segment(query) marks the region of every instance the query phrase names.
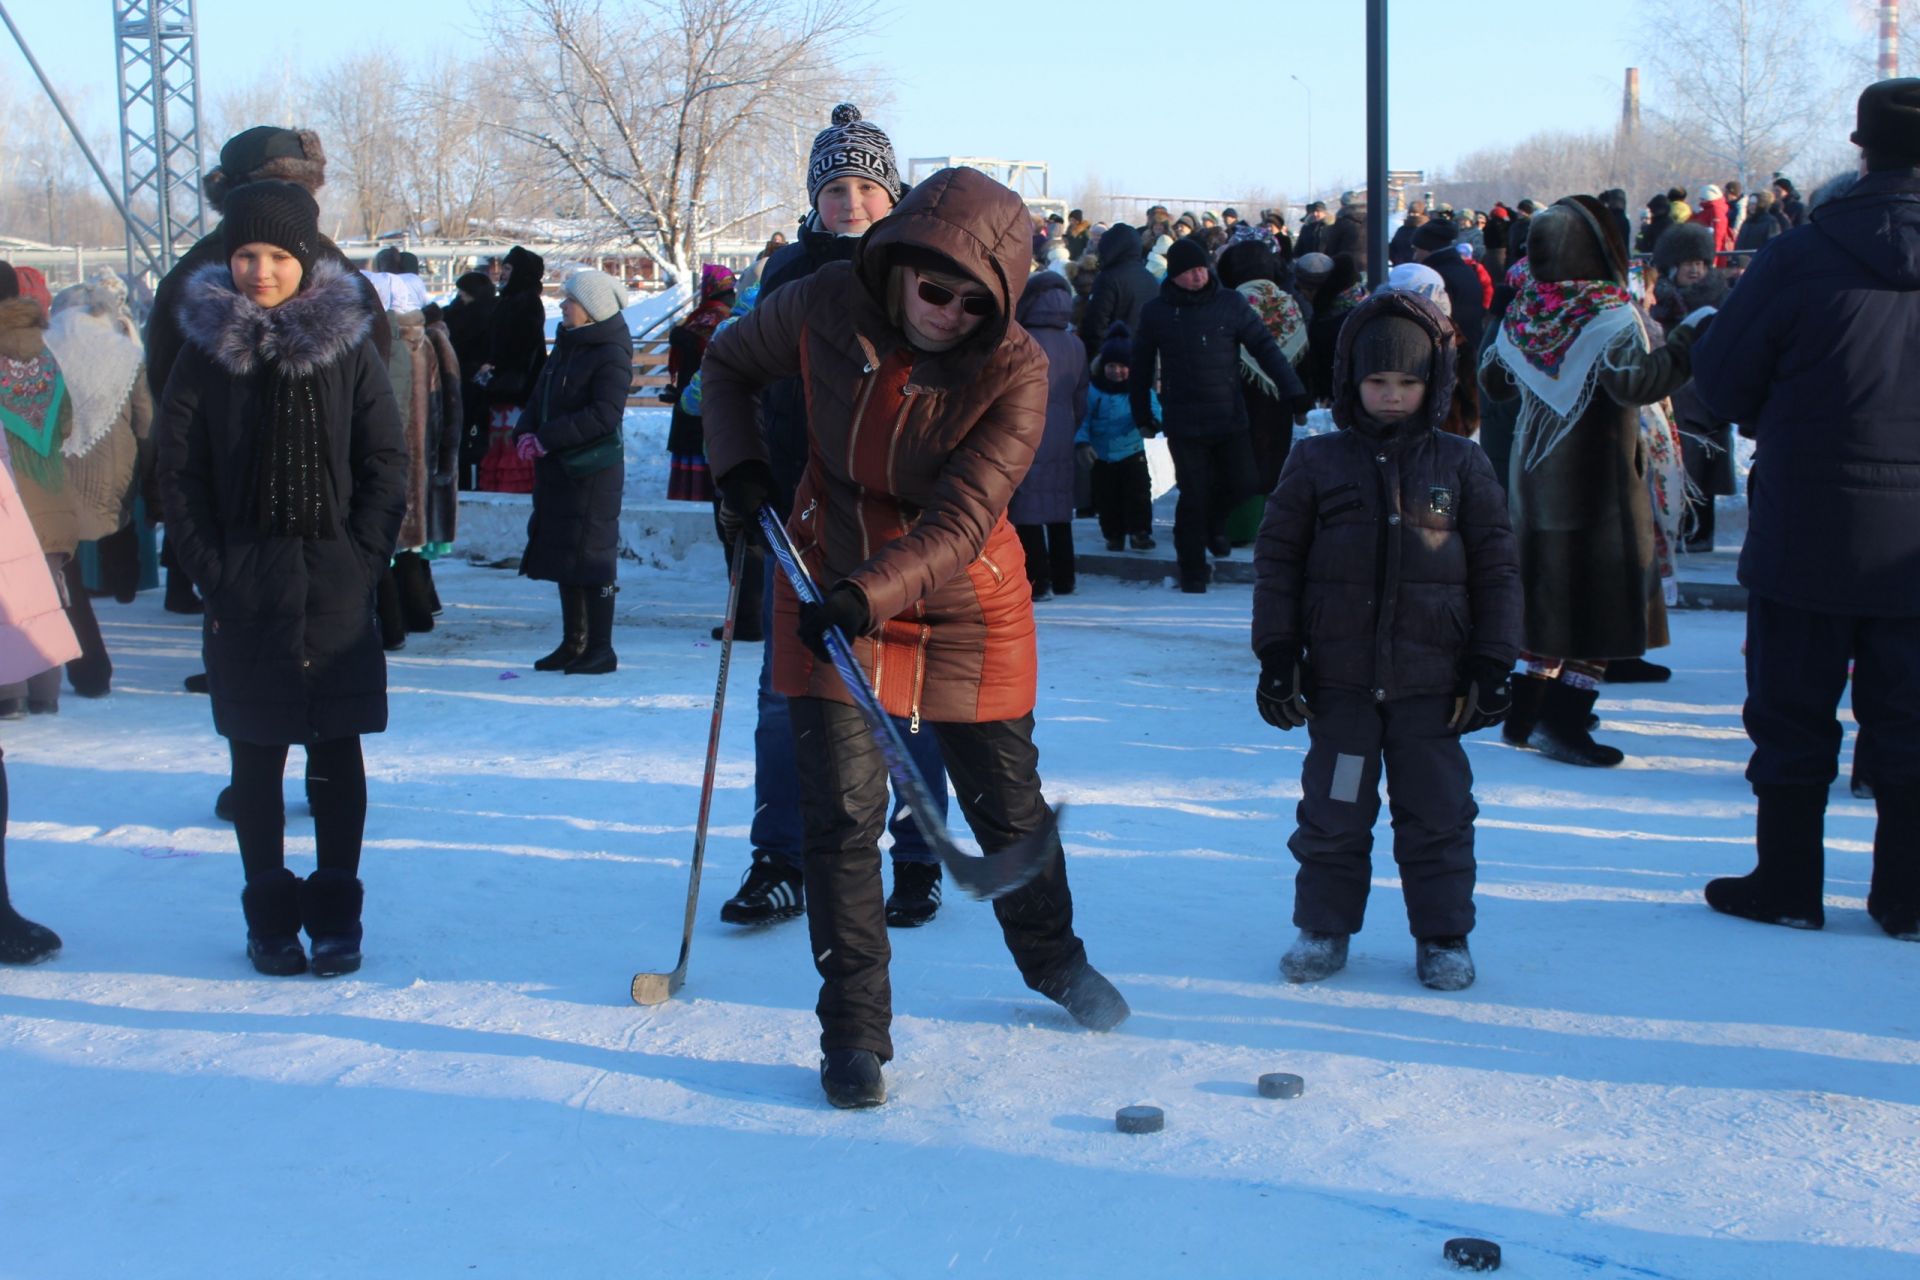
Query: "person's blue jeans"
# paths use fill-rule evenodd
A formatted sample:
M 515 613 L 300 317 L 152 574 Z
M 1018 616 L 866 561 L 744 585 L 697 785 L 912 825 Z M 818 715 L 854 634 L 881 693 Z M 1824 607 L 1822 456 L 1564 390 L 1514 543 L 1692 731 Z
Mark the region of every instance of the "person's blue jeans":
M 765 565 L 766 583 L 761 603 L 763 656 L 758 685 L 758 718 L 755 731 L 755 808 L 750 835 L 752 846 L 796 869 L 802 867 L 804 834 L 801 814 L 799 777 L 786 697 L 776 692 L 772 686 L 774 573 L 779 572 L 773 556 L 767 556 Z M 936 736 L 928 730 L 914 735 L 905 720 L 894 720 L 944 824 L 948 811 L 948 791 L 943 761 Z M 896 794 L 888 826 L 892 838 L 891 855 L 896 862 L 934 863 L 938 860 Z

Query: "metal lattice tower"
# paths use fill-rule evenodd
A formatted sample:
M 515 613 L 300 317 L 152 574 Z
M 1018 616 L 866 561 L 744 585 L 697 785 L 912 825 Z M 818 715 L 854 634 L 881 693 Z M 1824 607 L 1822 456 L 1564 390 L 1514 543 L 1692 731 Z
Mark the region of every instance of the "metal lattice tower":
M 129 219 L 129 234 L 152 246 L 162 270 L 172 267 L 181 239 L 191 242 L 204 233 L 204 204 L 200 186 L 201 148 L 194 0 L 114 0 L 124 200 Z M 135 252 L 129 245 L 129 272 L 134 269 Z

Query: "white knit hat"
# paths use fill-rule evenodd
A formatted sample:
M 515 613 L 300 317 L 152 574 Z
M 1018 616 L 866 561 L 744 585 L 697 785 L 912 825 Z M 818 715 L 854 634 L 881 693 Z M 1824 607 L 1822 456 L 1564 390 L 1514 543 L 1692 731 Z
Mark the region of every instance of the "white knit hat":
M 593 322 L 604 321 L 619 313 L 627 303 L 627 291 L 611 276 L 604 272 L 590 268 L 577 271 L 567 277 L 563 285 L 565 295 L 580 305 Z

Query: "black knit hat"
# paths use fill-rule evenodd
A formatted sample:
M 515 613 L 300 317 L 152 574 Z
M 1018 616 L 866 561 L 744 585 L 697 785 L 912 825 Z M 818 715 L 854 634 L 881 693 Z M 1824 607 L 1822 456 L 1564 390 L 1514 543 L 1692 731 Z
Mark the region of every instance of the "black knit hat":
M 223 210 L 222 233 L 225 252 L 229 258 L 245 244 L 269 243 L 285 250 L 299 262 L 304 274 L 310 274 L 322 243 L 318 227 L 319 210 L 312 194 L 302 185 L 289 181 L 271 180 L 246 184 L 233 189 L 226 197 Z
M 1435 344 L 1427 331 L 1414 321 L 1402 316 L 1387 314 L 1369 319 L 1355 336 L 1351 350 L 1351 377 L 1356 385 L 1370 375 L 1383 373 L 1405 373 L 1425 381 L 1431 380 Z
M 1130 365 L 1132 358 L 1132 346 L 1130 330 L 1123 321 L 1116 321 L 1109 329 L 1098 353 L 1099 362 L 1103 366 L 1110 363 Z
M 11 264 L 0 260 L 0 301 L 10 300 L 20 295 L 17 275 Z
M 1869 86 L 1861 93 L 1857 105 L 1857 127 L 1850 139 L 1875 159 L 1920 164 L 1920 78 L 1907 77 L 1880 81 Z
M 477 299 L 490 299 L 496 296 L 497 290 L 491 279 L 483 272 L 471 271 L 463 274 L 455 281 L 456 291 L 473 295 Z
M 1211 267 L 1211 262 L 1205 246 L 1197 238 L 1187 237 L 1176 241 L 1166 252 L 1167 273 L 1169 280 L 1197 267 Z
M 866 178 L 885 187 L 896 204 L 902 196 L 902 189 L 891 141 L 882 129 L 864 120 L 857 106 L 844 103 L 834 107 L 829 127 L 817 134 L 812 146 L 807 173 L 807 190 L 810 204 L 816 205 L 821 188 L 836 177 L 853 175 Z
M 1457 239 L 1457 227 L 1451 220 L 1444 218 L 1433 218 L 1418 227 L 1413 237 L 1413 248 L 1435 252 L 1454 246 Z

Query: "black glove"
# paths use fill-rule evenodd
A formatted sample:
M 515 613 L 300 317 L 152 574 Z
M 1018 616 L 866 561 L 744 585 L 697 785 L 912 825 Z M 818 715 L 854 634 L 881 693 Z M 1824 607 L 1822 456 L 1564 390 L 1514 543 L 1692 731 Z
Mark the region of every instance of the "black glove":
M 1314 716 L 1309 706 L 1311 673 L 1305 662 L 1297 657 L 1274 653 L 1262 655 L 1262 668 L 1256 694 L 1257 707 L 1263 719 L 1275 728 L 1287 730 L 1303 726 Z
M 1502 722 L 1510 711 L 1513 700 L 1512 678 L 1509 666 L 1481 656 L 1468 657 L 1455 692 L 1454 709 L 1448 727 L 1457 734 L 1469 734 Z
M 869 622 L 868 609 L 864 598 L 858 589 L 843 583 L 829 588 L 822 603 L 800 603 L 798 634 L 803 643 L 821 661 L 830 661 L 824 637 L 830 627 L 839 627 L 849 641 L 866 630 Z
M 657 398 L 660 402 L 671 405 L 677 402 L 680 392 L 678 388 L 669 385 L 660 389 L 657 393 Z
M 757 543 L 763 538 L 758 522 L 758 511 L 773 497 L 774 483 L 772 473 L 767 463 L 755 459 L 739 463 L 714 481 L 722 500 L 716 517 L 729 546 L 741 532 Z

